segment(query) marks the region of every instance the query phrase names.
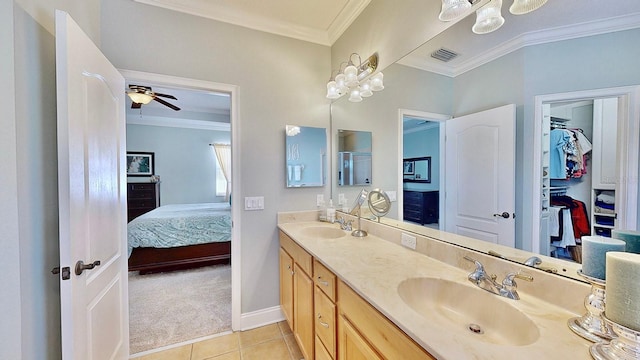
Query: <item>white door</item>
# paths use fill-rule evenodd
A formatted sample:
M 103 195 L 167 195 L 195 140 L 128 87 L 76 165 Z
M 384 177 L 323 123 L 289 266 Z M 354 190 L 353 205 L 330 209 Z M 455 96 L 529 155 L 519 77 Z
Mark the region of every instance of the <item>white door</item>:
M 445 229 L 450 232 L 506 246 L 515 247 L 515 223 L 514 219 L 515 199 L 515 105 L 511 104 L 497 108 L 452 119 L 446 122 L 445 184 L 446 208 Z
M 126 232 L 126 175 L 124 171 L 125 148 L 124 79 L 70 17 L 64 12 L 56 11 L 56 60 L 58 123 L 58 165 L 61 290 L 62 358 L 66 360 L 127 359 L 129 354 Z M 90 265 L 99 260 L 99 265 L 76 275 L 76 267 L 80 261 Z

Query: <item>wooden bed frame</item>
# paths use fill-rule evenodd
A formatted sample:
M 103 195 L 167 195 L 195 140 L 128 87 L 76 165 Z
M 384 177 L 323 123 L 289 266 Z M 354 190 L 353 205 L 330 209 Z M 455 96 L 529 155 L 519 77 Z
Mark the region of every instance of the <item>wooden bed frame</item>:
M 225 264 L 230 263 L 231 253 L 231 241 L 184 246 L 171 248 L 134 248 L 129 259 L 129 271 L 140 271 L 140 274 L 178 270 L 218 264 Z

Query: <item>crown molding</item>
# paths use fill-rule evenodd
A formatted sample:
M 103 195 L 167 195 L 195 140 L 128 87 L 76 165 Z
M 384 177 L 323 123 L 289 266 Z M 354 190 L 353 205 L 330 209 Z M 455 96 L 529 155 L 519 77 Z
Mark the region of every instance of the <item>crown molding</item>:
M 632 29 L 640 27 L 640 14 L 636 13 L 629 15 L 570 25 L 525 33 L 518 36 L 511 40 L 490 49 L 474 57 L 455 66 L 449 66 L 442 64 L 421 63 L 420 59 L 413 59 L 410 57 L 400 63 L 423 70 L 451 77 L 455 77 L 492 61 L 500 57 L 525 47 L 530 46 L 591 36 Z
M 147 116 L 143 117 L 135 117 L 127 118 L 126 123 L 128 125 L 160 126 L 165 127 L 183 128 L 204 130 L 208 130 L 230 132 L 231 128 L 229 123 L 224 123 L 208 121 L 185 119 L 173 118 L 154 116 Z
M 136 2 L 157 7 L 232 24 L 255 30 L 328 46 L 332 45 L 369 4 L 371 0 L 349 0 L 345 6 L 334 20 L 327 30 L 314 28 L 279 20 L 275 20 L 264 16 L 245 13 L 213 2 L 208 2 L 202 6 L 195 6 L 195 2 L 179 4 L 170 0 L 133 0 Z

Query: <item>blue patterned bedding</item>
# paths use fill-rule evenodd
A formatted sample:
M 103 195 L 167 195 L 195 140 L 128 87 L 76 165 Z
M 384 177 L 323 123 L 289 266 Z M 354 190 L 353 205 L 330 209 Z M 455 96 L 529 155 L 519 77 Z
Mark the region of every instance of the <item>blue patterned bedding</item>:
M 165 205 L 155 209 L 134 219 L 127 225 L 128 235 L 128 255 L 130 256 L 134 247 L 145 247 L 166 248 L 215 242 L 231 241 L 231 224 L 230 207 L 228 203 L 204 203 L 202 204 L 187 204 Z

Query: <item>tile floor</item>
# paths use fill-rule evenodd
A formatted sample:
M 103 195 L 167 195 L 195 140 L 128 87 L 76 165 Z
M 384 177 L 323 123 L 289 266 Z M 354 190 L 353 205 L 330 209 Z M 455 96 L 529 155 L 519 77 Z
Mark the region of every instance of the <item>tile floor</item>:
M 135 358 L 135 360 L 255 360 L 299 360 L 303 358 L 298 346 L 286 321 L 277 323 L 246 331 L 234 333 L 150 354 Z

